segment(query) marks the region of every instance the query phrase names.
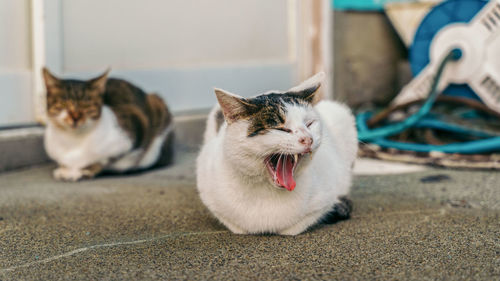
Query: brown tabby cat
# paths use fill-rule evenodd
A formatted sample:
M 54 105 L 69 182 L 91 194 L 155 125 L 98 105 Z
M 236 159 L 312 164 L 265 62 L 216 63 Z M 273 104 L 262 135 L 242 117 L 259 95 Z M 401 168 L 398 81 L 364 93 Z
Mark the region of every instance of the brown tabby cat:
M 43 72 L 47 93 L 47 103 L 48 121 L 45 133 L 45 147 L 49 156 L 60 165 L 54 172 L 55 179 L 74 181 L 84 178 L 91 178 L 103 171 L 123 172 L 133 170 L 145 169 L 155 165 L 165 165 L 171 161 L 173 136 L 172 127 L 172 116 L 163 100 L 158 95 L 148 94 L 127 81 L 107 77 L 109 70 L 98 77 L 87 81 L 57 78 L 44 67 Z

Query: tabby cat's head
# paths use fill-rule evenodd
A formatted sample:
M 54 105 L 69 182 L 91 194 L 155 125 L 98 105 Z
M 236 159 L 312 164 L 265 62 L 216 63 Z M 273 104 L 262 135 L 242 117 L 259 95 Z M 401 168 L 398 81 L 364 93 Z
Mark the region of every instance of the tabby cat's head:
M 81 129 L 92 126 L 100 117 L 103 101 L 103 93 L 104 95 L 109 70 L 100 76 L 86 81 L 69 79 L 60 79 L 51 74 L 47 68 L 43 68 L 43 75 L 45 82 L 47 93 L 47 110 L 48 116 L 52 122 L 59 127 L 65 129 L 74 130 Z
M 296 87 L 284 92 L 272 91 L 268 93 L 251 98 L 244 98 L 219 89 L 215 90 L 220 107 L 227 125 L 225 129 L 225 142 L 226 156 L 230 158 L 235 168 L 241 167 L 245 174 L 250 174 L 252 169 L 256 173 L 252 176 L 264 173 L 270 175 L 269 179 L 278 187 L 285 188 L 290 191 L 295 188 L 294 174 L 299 167 L 310 160 L 312 156 L 321 143 L 322 131 L 318 113 L 314 110 L 314 106 L 321 98 L 317 92 L 325 73 L 319 73 Z

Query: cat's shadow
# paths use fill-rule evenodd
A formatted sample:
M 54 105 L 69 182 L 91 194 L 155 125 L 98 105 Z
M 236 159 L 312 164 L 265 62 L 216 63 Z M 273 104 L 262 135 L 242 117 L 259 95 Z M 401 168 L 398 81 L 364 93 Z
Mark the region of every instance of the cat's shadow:
M 101 179 L 118 178 L 124 177 L 125 178 L 133 177 L 150 173 L 160 170 L 167 167 L 156 167 L 158 168 L 153 168 L 137 170 L 122 172 L 105 171 L 101 173 L 96 177 L 91 179 L 86 179 L 89 180 L 97 180 Z
M 306 234 L 314 234 L 314 232 L 318 231 L 332 225 L 345 221 L 349 220 L 349 218 L 341 218 L 336 220 L 332 220 L 327 222 L 321 222 L 308 228 L 307 230 L 300 234 L 296 236 L 292 236 L 282 235 L 275 233 L 270 233 L 248 234 L 234 234 L 226 227 L 214 217 L 211 217 L 206 220 L 208 220 L 207 225 L 212 229 L 216 231 L 220 231 L 227 230 L 230 234 L 240 236 L 263 237 L 295 237 Z
M 129 170 L 124 172 L 104 171 L 100 173 L 96 177 L 84 179 L 83 181 L 92 181 L 104 179 L 110 179 L 117 178 L 115 179 L 124 178 L 130 178 L 148 174 L 160 171 L 164 169 L 166 169 L 172 166 L 172 164 L 167 165 L 157 166 L 156 166 L 148 168 L 142 169 Z

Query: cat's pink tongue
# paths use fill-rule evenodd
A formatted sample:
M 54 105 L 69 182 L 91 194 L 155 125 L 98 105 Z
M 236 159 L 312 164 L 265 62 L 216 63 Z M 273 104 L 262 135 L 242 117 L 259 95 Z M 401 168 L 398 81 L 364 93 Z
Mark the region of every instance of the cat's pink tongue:
M 279 185 L 285 188 L 289 191 L 291 191 L 295 188 L 296 184 L 296 183 L 293 177 L 293 170 L 294 164 L 291 156 L 284 156 L 283 158 L 278 161 L 276 169 L 277 176 L 277 180 Z

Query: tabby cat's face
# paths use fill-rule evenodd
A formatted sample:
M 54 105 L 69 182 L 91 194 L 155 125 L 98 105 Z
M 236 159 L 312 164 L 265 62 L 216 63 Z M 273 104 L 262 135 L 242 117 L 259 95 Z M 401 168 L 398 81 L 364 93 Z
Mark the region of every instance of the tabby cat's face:
M 55 78 L 48 70 L 44 68 L 43 73 L 47 91 L 47 110 L 48 116 L 54 124 L 63 129 L 74 130 L 84 129 L 90 127 L 97 122 L 100 117 L 101 111 L 103 104 L 103 96 L 107 79 L 107 72 L 96 78 L 86 81 Z

